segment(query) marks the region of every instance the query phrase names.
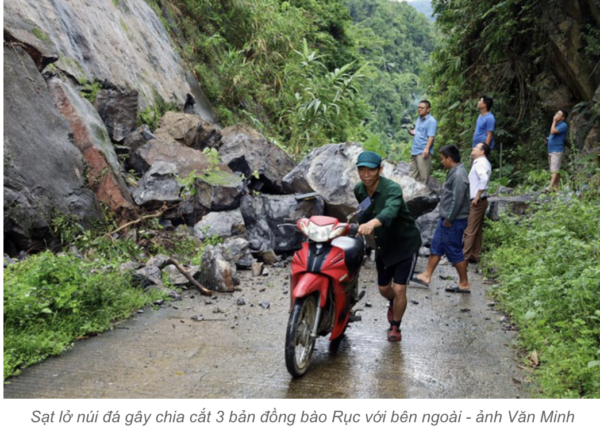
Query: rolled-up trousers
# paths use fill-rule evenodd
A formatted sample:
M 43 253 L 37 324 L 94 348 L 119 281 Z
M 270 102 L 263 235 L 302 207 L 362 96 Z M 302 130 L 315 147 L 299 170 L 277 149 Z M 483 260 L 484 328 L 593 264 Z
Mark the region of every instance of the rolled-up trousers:
M 476 206 L 471 205 L 470 208 L 467 227 L 464 233 L 464 240 L 463 249 L 465 260 L 471 259 L 479 262 L 482 247 L 483 229 L 484 218 L 488 205 L 488 199 L 479 200 Z

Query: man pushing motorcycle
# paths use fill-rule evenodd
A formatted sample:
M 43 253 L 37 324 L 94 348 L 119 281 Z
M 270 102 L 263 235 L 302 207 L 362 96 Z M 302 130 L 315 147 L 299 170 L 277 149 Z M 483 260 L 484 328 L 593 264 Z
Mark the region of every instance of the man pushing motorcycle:
M 388 341 L 396 342 L 402 339 L 401 324 L 407 305 L 406 289 L 416 264 L 419 249 L 421 245 L 421 236 L 404 200 L 401 187 L 393 181 L 382 176 L 381 157 L 377 153 L 366 151 L 359 155 L 356 166 L 361 180 L 354 188 L 354 193 L 358 201 L 362 202 L 367 198 L 371 199 L 371 205 L 360 214 L 358 235 L 374 235 L 379 290 L 380 294 L 389 301 L 387 316 L 390 326 L 387 337 Z

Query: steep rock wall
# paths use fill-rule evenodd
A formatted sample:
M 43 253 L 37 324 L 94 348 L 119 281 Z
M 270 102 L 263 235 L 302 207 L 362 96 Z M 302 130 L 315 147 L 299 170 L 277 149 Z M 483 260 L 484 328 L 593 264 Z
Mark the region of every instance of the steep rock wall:
M 185 68 L 164 27 L 156 14 L 145 0 L 98 0 L 91 2 L 84 0 L 5 0 L 4 5 L 4 24 L 5 40 L 19 41 L 24 44 L 40 70 L 49 63 L 58 60 L 52 65 L 72 76 L 80 82 L 107 81 L 122 88 L 138 89 L 140 106 L 144 108 L 154 102 L 157 95 L 170 102 L 177 102 L 183 109 L 189 94 L 195 98 L 194 111 L 208 121 L 215 122 L 215 116 L 196 80 Z

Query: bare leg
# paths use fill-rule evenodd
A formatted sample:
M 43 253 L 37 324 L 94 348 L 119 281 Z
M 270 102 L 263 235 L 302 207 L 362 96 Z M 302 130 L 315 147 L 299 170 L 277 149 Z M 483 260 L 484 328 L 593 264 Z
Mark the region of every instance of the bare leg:
M 442 257 L 435 255 L 430 255 L 428 259 L 428 263 L 425 271 L 417 276 L 417 280 L 418 279 L 430 285 L 432 275 L 440 261 Z
M 470 287 L 467 274 L 467 262 L 468 261 L 464 260 L 463 261 L 455 264 L 455 267 L 458 273 L 459 277 L 459 285 L 458 283 L 459 288 L 464 289 L 469 289 Z
M 406 294 L 407 286 L 399 284 L 393 283 L 392 286 L 394 296 L 393 307 L 393 321 L 401 321 L 405 312 L 407 305 L 407 298 Z

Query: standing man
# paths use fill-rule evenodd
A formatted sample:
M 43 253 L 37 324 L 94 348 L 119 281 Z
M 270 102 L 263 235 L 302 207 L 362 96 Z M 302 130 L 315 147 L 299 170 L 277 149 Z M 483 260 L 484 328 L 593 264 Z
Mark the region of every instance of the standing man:
M 495 118 L 491 111 L 493 104 L 493 99 L 487 95 L 483 95 L 478 102 L 477 107 L 480 113 L 479 117 L 477 118 L 475 130 L 473 137 L 472 147 L 475 147 L 478 143 L 485 142 L 492 150 L 494 147 L 494 140 Z
M 433 145 L 437 127 L 437 120 L 430 114 L 431 106 L 429 100 L 421 100 L 418 105 L 418 116 L 415 129 L 408 130 L 413 137 L 409 170 L 410 177 L 426 184 L 430 175 L 431 169 L 431 156 L 433 152 Z
M 468 219 L 467 227 L 464 234 L 464 258 L 469 262 L 478 263 L 482 246 L 482 234 L 484 218 L 488 205 L 487 196 L 486 192 L 491 175 L 492 168 L 490 163 L 487 158 L 490 152 L 490 148 L 484 143 L 479 143 L 472 149 L 471 156 L 473 163 L 468 177 L 470 190 L 470 209 Z
M 548 190 L 558 190 L 561 162 L 564 152 L 564 148 L 568 127 L 565 121 L 568 114 L 566 110 L 560 108 L 554 116 L 550 131 L 550 135 L 547 140 L 548 148 L 548 158 L 550 166 L 550 171 L 552 175 Z
M 448 261 L 454 265 L 459 275 L 459 283 L 452 287 L 446 288 L 446 292 L 465 293 L 471 293 L 467 275 L 467 263 L 464 257 L 462 241 L 469 214 L 469 184 L 467 172 L 460 162 L 460 154 L 457 147 L 452 145 L 447 145 L 440 148 L 441 160 L 444 168 L 448 170 L 440 201 L 440 218 L 432 240 L 428 262 L 426 270 L 412 280 L 418 283 L 429 287 L 434 270 L 440 261 L 442 256 L 446 255 Z
M 371 198 L 371 204 L 360 216 L 358 234 L 363 235 L 374 235 L 376 250 L 376 264 L 380 294 L 390 301 L 387 314 L 390 325 L 387 337 L 389 341 L 395 342 L 401 340 L 401 322 L 407 306 L 406 290 L 417 260 L 418 251 L 421 245 L 421 236 L 403 198 L 401 187 L 395 182 L 380 175 L 382 171 L 380 156 L 373 152 L 365 151 L 359 155 L 357 163 L 358 173 L 361 180 L 354 188 L 354 195 L 360 203 L 367 198 Z

